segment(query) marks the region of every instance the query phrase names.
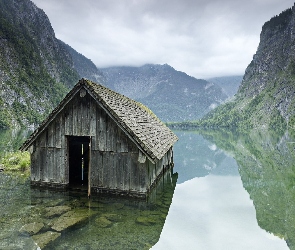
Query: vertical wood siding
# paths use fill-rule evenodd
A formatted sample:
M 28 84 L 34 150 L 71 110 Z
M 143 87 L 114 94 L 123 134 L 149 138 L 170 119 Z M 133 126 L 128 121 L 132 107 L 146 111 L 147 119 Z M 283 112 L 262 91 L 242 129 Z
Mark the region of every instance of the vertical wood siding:
M 88 93 L 82 98 L 78 93 L 63 109 L 39 136 L 33 144 L 33 151 L 31 155 L 31 181 L 64 184 L 69 184 L 68 147 L 68 143 L 67 136 L 87 136 L 91 137 L 91 187 L 97 190 L 106 190 L 121 191 L 139 193 L 146 193 L 156 180 L 159 175 L 163 173 L 164 167 L 172 163 L 172 149 L 169 150 L 165 156 L 154 165 L 147 157 L 144 163 L 139 163 L 139 149 L 128 137 L 116 123 L 98 104 Z

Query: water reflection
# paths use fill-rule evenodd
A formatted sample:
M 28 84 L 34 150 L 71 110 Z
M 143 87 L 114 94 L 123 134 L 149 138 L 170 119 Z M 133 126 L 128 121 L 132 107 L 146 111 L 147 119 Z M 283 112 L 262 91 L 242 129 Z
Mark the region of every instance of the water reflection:
M 89 200 L 86 194 L 71 192 L 56 192 L 48 190 L 32 189 L 28 180 L 17 176 L 12 176 L 0 173 L 1 204 L 0 209 L 0 249 L 42 249 L 148 249 L 158 241 L 161 232 L 170 206 L 178 175 L 168 171 L 153 191 L 148 201 L 112 197 L 94 196 Z
M 261 228 L 285 240 L 290 249 L 295 249 L 295 156 L 294 152 L 295 146 L 295 135 L 287 131 L 283 133 L 277 133 L 270 131 L 265 131 L 261 132 L 253 131 L 246 135 L 240 135 L 231 133 L 227 131 L 202 132 L 204 137 L 219 147 L 233 154 L 239 166 L 239 170 L 244 187 L 250 195 L 256 210 L 256 216 L 258 224 Z
M 241 135 L 227 131 L 174 131 L 180 139 L 174 147 L 174 172 L 178 172 L 178 179 L 176 174 L 167 175 L 154 191 L 147 202 L 106 197 L 94 197 L 90 201 L 79 193 L 69 192 L 65 193 L 31 189 L 29 181 L 21 176 L 15 177 L 0 172 L 0 249 L 37 249 L 36 242 L 45 249 L 175 249 L 200 249 L 213 250 L 220 249 L 259 250 L 294 249 L 295 226 L 295 187 L 295 157 L 294 153 L 295 143 L 295 136 L 289 133 L 257 132 L 253 131 L 248 135 Z
M 257 222 L 255 208 L 247 192 L 244 188 L 239 174 L 237 162 L 232 157 L 232 151 L 224 151 L 217 140 L 213 140 L 212 134 L 209 134 L 207 141 L 198 131 L 176 131 L 177 135 L 181 135 L 183 142 L 175 144 L 174 151 L 176 155 L 180 155 L 189 148 L 197 147 L 201 149 L 193 152 L 194 159 L 188 167 L 182 167 L 183 161 L 178 161 L 175 155 L 175 171 L 179 172 L 180 179 L 183 174 L 189 178 L 183 179 L 181 183 L 178 182 L 175 190 L 172 203 L 158 243 L 151 249 L 192 249 L 196 250 L 201 249 L 211 250 L 220 249 L 258 250 L 265 249 L 270 250 L 287 249 L 286 242 L 260 228 Z M 205 162 L 210 161 L 215 167 L 207 171 Z M 224 144 L 232 137 L 224 138 Z M 189 172 L 194 172 L 188 176 Z
M 209 174 L 226 175 L 230 174 L 235 175 L 239 175 L 235 163 L 234 159 L 225 154 L 223 150 L 219 149 L 216 144 L 204 139 L 202 135 L 200 135 L 198 131 L 173 131 L 178 136 L 179 140 L 174 147 L 174 155 L 175 171 L 179 172 L 178 184 L 196 177 L 203 177 L 209 175 Z

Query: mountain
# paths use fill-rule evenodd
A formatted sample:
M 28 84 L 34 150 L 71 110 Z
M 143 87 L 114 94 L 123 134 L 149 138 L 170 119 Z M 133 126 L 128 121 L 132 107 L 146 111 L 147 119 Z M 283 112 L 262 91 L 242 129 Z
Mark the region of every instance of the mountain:
M 43 117 L 43 114 L 47 114 L 58 102 L 79 77 L 73 67 L 70 55 L 60 44 L 56 38 L 53 30 L 47 17 L 44 12 L 36 7 L 32 2 L 27 0 L 19 1 L 16 0 L 12 1 L 0 0 L 0 78 L 1 82 L 0 89 L 0 128 L 11 127 L 22 125 L 31 125 L 39 123 Z
M 73 66 L 74 68 L 78 73 L 81 78 L 86 78 L 95 82 L 101 82 L 103 81 L 103 77 L 102 73 L 95 65 L 91 60 L 85 57 L 85 56 L 78 52 L 69 45 L 59 40 L 59 41 L 70 54 L 73 62 Z
M 139 101 L 147 106 L 162 120 L 166 122 L 176 121 L 195 120 L 201 117 L 212 109 L 219 105 L 226 100 L 228 96 L 222 92 L 221 87 L 205 80 L 197 79 L 175 69 L 167 64 L 161 65 L 148 64 L 141 67 L 115 67 L 100 69 L 104 76 L 104 84 L 108 87 L 135 100 Z
M 232 98 L 237 92 L 240 85 L 243 79 L 243 76 L 225 76 L 223 77 L 216 77 L 208 79 L 206 80 L 209 82 L 211 82 L 221 87 L 224 92 L 228 97 L 228 98 Z
M 234 100 L 218 107 L 215 111 L 210 113 L 195 125 L 199 126 L 214 127 L 237 127 L 241 129 L 253 128 L 264 128 L 283 129 L 287 126 L 295 128 L 295 46 L 295 31 L 294 27 L 295 19 L 295 5 L 291 8 L 286 10 L 279 15 L 274 17 L 263 25 L 260 37 L 260 42 L 257 51 L 245 72 L 242 83 Z
M 0 129 L 3 128 L 25 126 L 34 126 L 42 121 L 45 116 L 54 108 L 68 91 L 80 78 L 85 77 L 93 79 L 92 76 L 98 77 L 99 71 L 91 65 L 91 61 L 75 51 L 55 37 L 54 31 L 46 14 L 33 3 L 28 0 L 0 0 L 0 111 Z

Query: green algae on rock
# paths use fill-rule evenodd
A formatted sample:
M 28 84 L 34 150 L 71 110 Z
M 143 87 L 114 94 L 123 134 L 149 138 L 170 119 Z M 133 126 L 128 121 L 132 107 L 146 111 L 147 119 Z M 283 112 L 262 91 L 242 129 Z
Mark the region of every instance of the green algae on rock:
M 51 242 L 57 239 L 61 234 L 61 233 L 49 231 L 46 232 L 41 234 L 39 234 L 32 236 L 32 237 L 38 246 L 42 249 L 46 246 Z
M 23 233 L 28 233 L 29 235 L 33 235 L 38 233 L 44 226 L 44 224 L 43 223 L 39 223 L 33 222 L 34 223 L 30 223 L 25 225 L 21 227 L 20 232 Z

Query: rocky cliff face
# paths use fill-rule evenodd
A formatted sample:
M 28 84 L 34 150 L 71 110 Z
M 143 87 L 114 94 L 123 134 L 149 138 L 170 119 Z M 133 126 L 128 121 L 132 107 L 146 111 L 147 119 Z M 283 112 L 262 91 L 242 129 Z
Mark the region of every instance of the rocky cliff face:
M 263 25 L 258 49 L 251 62 L 247 68 L 240 87 L 236 96 L 235 100 L 219 107 L 213 112 L 207 115 L 199 124 L 214 127 L 235 127 L 278 128 L 295 127 L 295 7 L 293 7 L 274 17 Z
M 21 67 L 25 64 L 24 66 L 32 66 L 32 70 L 38 71 L 41 67 L 40 63 L 42 64 L 51 77 L 55 79 L 58 82 L 62 82 L 69 86 L 73 85 L 72 79 L 69 75 L 77 76 L 77 72 L 73 69 L 73 64 L 71 56 L 55 37 L 55 34 L 52 28 L 49 20 L 45 13 L 41 9 L 37 8 L 35 4 L 28 0 L 21 1 L 19 0 L 5 1 L 0 1 L 1 11 L 1 40 L 2 44 L 7 46 L 2 46 L 4 53 L 3 54 L 7 56 L 5 59 L 19 61 L 9 65 Z M 22 51 L 23 55 L 20 54 Z
M 81 78 L 86 78 L 95 82 L 102 83 L 104 79 L 102 73 L 95 65 L 91 60 L 87 58 L 83 55 L 75 50 L 70 46 L 61 41 L 59 41 L 70 54 L 73 62 L 73 66 L 74 68 L 78 73 Z
M 99 74 L 95 66 L 91 64 L 92 62 L 56 38 L 48 18 L 45 13 L 29 0 L 0 0 L 0 106 L 0 128 L 14 127 L 19 126 L 34 126 L 42 121 L 43 118 L 54 108 L 73 85 L 82 77 L 91 78 L 95 74 Z M 87 70 L 83 69 L 84 66 Z
M 43 11 L 39 9 L 29 0 L 13 0 L 9 1 L 1 0 L 0 3 L 0 79 L 1 83 L 0 88 L 0 128 L 11 127 L 22 125 L 28 126 L 38 124 L 42 119 L 61 99 L 68 89 L 79 79 L 79 75 L 73 67 L 71 56 L 59 42 L 55 37 L 54 32 L 47 17 Z
M 263 110 L 270 114 L 278 111 L 281 116 L 287 121 L 293 118 L 295 113 L 294 109 L 295 93 L 295 6 L 290 9 L 286 10 L 263 25 L 260 37 L 260 43 L 251 63 L 246 69 L 243 81 L 239 90 L 238 95 L 241 98 L 260 98 L 259 104 L 264 102 Z
M 114 90 L 138 101 L 146 105 L 162 120 L 166 122 L 190 120 L 194 120 L 201 117 L 212 109 L 221 104 L 228 96 L 224 93 L 220 87 L 205 80 L 197 79 L 177 70 L 166 64 L 162 65 L 147 64 L 141 67 L 117 67 L 101 69 L 104 76 L 104 84 L 108 87 Z
M 256 53 L 254 56 L 252 61 L 246 70 L 243 83 L 240 92 L 245 96 L 249 96 L 253 97 L 258 94 L 266 88 L 269 87 L 269 82 L 277 78 L 278 73 L 286 73 L 290 64 L 294 59 L 294 16 L 295 16 L 292 9 L 288 9 L 279 15 L 273 18 L 263 25 L 260 37 L 260 43 Z

